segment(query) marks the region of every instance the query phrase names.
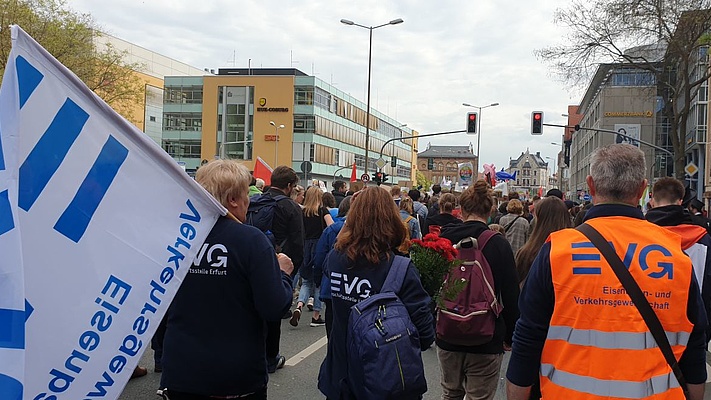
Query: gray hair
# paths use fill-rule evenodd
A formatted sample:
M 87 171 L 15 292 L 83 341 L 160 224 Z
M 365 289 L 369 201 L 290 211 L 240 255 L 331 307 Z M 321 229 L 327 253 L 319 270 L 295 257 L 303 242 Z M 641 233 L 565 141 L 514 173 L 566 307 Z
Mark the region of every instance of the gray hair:
M 608 200 L 622 202 L 637 198 L 640 187 L 645 178 L 646 166 L 644 153 L 638 148 L 629 144 L 612 144 L 595 149 L 591 156 L 590 173 L 598 195 Z

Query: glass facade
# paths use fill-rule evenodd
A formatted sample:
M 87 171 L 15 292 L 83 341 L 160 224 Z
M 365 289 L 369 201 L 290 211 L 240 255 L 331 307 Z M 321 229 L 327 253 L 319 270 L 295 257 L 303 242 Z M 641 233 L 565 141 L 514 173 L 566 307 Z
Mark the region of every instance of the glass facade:
M 218 141 L 217 145 L 219 156 L 226 159 L 251 160 L 253 156 L 253 142 L 254 132 L 253 125 L 254 113 L 254 86 L 219 86 L 218 91 Z
M 162 88 L 162 118 L 157 120 L 162 120 L 162 136 L 161 145 L 167 153 L 177 161 L 185 162 L 186 170 L 193 171 L 200 165 L 201 159 L 202 115 L 202 77 L 166 77 L 164 81 L 164 88 Z M 153 95 L 157 95 L 157 91 L 153 91 Z

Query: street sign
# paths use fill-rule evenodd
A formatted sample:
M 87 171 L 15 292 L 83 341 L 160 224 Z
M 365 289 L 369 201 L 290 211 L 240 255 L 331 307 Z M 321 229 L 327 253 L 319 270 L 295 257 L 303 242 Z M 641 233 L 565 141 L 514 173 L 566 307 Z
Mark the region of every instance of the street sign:
M 375 163 L 377 167 L 381 169 L 386 165 L 387 165 L 387 161 L 382 157 L 380 157 Z
M 364 182 L 369 182 L 370 180 L 370 176 L 366 173 L 361 176 L 361 181 Z
M 586 201 L 590 201 L 592 198 L 590 194 L 586 194 L 583 196 L 583 200 Z
M 301 172 L 310 173 L 312 170 L 312 163 L 309 161 L 303 161 L 300 166 Z
M 698 168 L 693 161 L 692 161 L 688 163 L 684 169 L 684 170 L 688 175 L 692 177 L 698 172 Z

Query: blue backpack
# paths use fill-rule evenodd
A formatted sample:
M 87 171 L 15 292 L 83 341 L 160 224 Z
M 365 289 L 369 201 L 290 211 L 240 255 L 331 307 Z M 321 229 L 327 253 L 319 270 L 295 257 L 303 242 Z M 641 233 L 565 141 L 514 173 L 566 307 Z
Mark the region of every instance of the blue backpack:
M 288 197 L 284 195 L 271 196 L 268 192 L 261 195 L 251 197 L 246 217 L 246 224 L 253 226 L 261 230 L 271 242 L 277 251 L 281 251 L 281 249 L 277 249 L 277 245 L 275 237 L 271 230 L 276 206 L 279 201 Z
M 409 399 L 418 398 L 427 391 L 427 387 L 421 352 L 419 336 L 407 310 L 396 294 L 400 291 L 411 260 L 396 255 L 380 292 L 352 306 L 349 318 L 347 335 L 348 363 L 348 380 L 350 389 L 356 399 Z

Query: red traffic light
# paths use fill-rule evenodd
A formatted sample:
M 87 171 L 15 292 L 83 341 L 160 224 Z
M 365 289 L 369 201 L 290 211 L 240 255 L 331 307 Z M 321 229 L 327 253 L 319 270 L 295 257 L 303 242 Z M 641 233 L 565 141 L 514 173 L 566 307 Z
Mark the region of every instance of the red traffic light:
M 474 121 L 476 118 L 476 114 L 472 114 L 474 113 L 470 114 L 469 115 L 469 120 Z
M 533 118 L 536 120 L 540 120 L 542 116 L 542 114 L 540 113 L 534 113 Z

